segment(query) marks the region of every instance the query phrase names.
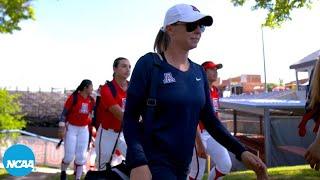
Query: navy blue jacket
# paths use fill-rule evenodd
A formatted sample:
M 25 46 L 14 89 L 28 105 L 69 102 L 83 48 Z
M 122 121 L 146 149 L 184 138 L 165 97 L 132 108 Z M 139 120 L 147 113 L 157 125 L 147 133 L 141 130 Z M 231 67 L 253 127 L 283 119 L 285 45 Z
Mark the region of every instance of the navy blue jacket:
M 133 168 L 143 165 L 166 165 L 177 168 L 183 168 L 187 169 L 191 161 L 195 139 L 196 129 L 200 119 L 203 123 L 207 131 L 221 144 L 236 155 L 239 160 L 245 148 L 228 132 L 215 115 L 211 100 L 207 78 L 203 68 L 199 65 L 189 60 L 190 64 L 188 71 L 184 72 L 179 70 L 167 63 L 165 59 L 160 61 L 157 95 L 157 104 L 152 123 L 145 123 L 146 105 L 146 100 L 148 97 L 151 78 L 151 73 L 153 68 L 159 68 L 154 66 L 152 53 L 148 53 L 140 58 L 136 64 L 132 74 L 127 92 L 126 106 L 124 114 L 124 125 L 123 129 L 124 135 L 127 145 L 127 161 L 130 167 Z M 139 122 L 140 114 L 143 120 Z

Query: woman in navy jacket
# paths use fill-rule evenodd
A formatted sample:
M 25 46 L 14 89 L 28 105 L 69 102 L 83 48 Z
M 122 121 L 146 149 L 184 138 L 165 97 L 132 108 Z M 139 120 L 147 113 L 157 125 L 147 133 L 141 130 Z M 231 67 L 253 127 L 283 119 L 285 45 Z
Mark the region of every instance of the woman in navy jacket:
M 254 170 L 260 179 L 267 179 L 266 167 L 258 157 L 247 151 L 223 126 L 214 114 L 206 76 L 202 67 L 188 59 L 189 50 L 196 48 L 203 31 L 206 26 L 211 26 L 213 21 L 211 16 L 201 14 L 199 10 L 194 6 L 183 4 L 179 4 L 172 7 L 167 11 L 163 26 L 157 35 L 154 47 L 159 54 L 159 56 L 149 53 L 141 57 L 134 68 L 127 94 L 126 108 L 124 115 L 124 135 L 128 146 L 127 153 L 127 162 L 131 169 L 131 179 L 141 180 L 144 179 L 181 179 L 185 180 L 187 176 L 189 165 L 191 161 L 193 151 L 196 129 L 200 118 L 210 134 L 220 143 L 230 151 L 250 169 Z M 155 97 L 150 97 L 151 87 L 153 83 L 157 84 Z M 148 116 L 150 109 L 154 110 L 153 117 Z

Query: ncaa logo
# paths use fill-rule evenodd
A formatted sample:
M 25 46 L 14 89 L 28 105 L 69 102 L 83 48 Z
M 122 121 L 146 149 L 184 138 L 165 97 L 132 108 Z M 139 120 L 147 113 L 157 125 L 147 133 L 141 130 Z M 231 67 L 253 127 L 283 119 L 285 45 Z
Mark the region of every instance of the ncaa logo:
M 31 173 L 34 168 L 35 162 L 35 157 L 33 151 L 28 147 L 22 144 L 15 144 L 17 145 L 13 145 L 6 150 L 3 157 L 3 164 L 6 170 L 10 175 L 15 176 L 25 176 Z

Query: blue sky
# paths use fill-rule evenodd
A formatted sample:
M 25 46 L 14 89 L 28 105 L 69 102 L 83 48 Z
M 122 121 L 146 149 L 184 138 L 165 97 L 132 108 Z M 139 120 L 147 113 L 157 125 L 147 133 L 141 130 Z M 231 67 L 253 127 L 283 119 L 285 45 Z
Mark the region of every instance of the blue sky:
M 193 4 L 203 13 L 213 15 L 214 25 L 206 29 L 197 48 L 191 51 L 189 56 L 194 62 L 201 63 L 209 59 L 223 64 L 224 68 L 219 71 L 219 76 L 223 79 L 244 74 L 261 74 L 263 79 L 263 67 L 261 33 L 260 24 L 264 21 L 265 11 L 251 11 L 249 5 L 242 7 L 234 7 L 229 1 L 209 0 L 162 1 L 158 0 L 119 0 L 115 1 L 107 0 L 39 0 L 34 2 L 36 21 L 25 21 L 21 22 L 22 30 L 9 35 L 0 33 L 0 49 L 1 57 L 0 86 L 13 89 L 17 86 L 21 89 L 28 87 L 32 90 L 47 90 L 51 87 L 73 89 L 85 78 L 93 80 L 95 88 L 106 80 L 112 78 L 112 63 L 114 59 L 120 56 L 128 58 L 133 66 L 137 59 L 147 52 L 152 51 L 154 39 L 163 22 L 165 11 L 174 4 L 181 3 Z M 309 54 L 320 49 L 320 27 L 319 23 L 320 13 L 320 3 L 318 2 L 311 10 L 304 9 L 293 11 L 293 20 L 285 23 L 281 29 L 264 29 L 265 48 L 267 68 L 267 82 L 278 82 L 280 77 L 286 82 L 295 80 L 294 70 L 289 70 L 289 66 Z

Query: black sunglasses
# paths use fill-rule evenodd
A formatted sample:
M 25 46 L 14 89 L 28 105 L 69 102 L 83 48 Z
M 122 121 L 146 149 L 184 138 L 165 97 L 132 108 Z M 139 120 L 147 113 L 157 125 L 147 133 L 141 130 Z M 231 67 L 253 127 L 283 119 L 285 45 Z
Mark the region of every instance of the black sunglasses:
M 205 30 L 205 25 L 203 25 L 198 22 L 182 23 L 184 22 L 178 22 L 173 24 L 174 25 L 185 25 L 186 27 L 186 31 L 188 32 L 192 32 L 197 29 L 198 25 L 200 28 L 201 32 L 204 32 Z

